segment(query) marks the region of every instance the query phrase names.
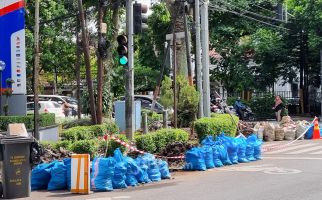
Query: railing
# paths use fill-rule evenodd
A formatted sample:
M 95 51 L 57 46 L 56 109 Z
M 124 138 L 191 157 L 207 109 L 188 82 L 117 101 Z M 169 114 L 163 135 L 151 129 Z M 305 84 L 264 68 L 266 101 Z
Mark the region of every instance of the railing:
M 299 99 L 300 97 L 298 93 L 295 93 L 291 91 L 275 91 L 270 93 L 275 96 L 277 96 L 278 95 L 286 99 Z M 262 97 L 267 94 L 269 93 L 267 92 L 252 92 L 250 97 Z M 236 93 L 228 93 L 223 97 L 240 97 L 242 96 L 240 92 L 238 93 L 234 92 Z M 222 93 L 221 96 L 223 96 Z

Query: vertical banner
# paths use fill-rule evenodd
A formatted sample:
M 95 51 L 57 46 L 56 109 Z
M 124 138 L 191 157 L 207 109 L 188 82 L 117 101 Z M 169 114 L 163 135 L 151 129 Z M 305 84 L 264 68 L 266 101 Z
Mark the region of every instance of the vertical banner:
M 2 73 L 2 88 L 11 88 L 14 94 L 26 94 L 26 69 L 25 36 L 25 21 L 24 17 L 25 13 L 24 6 L 24 0 L 0 0 L 0 60 L 4 62 L 6 66 L 5 70 Z M 11 79 L 15 82 L 11 85 L 7 85 L 6 80 Z

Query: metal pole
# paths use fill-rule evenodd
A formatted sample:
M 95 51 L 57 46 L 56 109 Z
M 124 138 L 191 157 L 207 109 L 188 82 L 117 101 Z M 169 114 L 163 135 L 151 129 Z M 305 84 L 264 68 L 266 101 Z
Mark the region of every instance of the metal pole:
M 320 83 L 321 90 L 320 93 L 321 91 L 320 95 L 321 107 L 321 115 L 320 115 L 322 118 L 322 49 L 320 49 L 320 66 L 321 72 Z
M 0 116 L 2 116 L 2 69 L 0 72 Z
M 199 92 L 199 102 L 198 117 L 200 118 L 204 116 L 203 109 L 203 99 L 202 84 L 201 65 L 201 46 L 200 37 L 201 39 L 200 32 L 200 9 L 199 0 L 196 0 L 195 3 L 195 20 L 196 38 L 196 51 L 195 53 L 196 63 L 197 89 Z
M 167 125 L 168 119 L 168 114 L 167 110 L 164 110 L 163 113 L 163 128 L 168 128 L 168 123 Z
M 206 117 L 210 117 L 210 91 L 209 70 L 209 39 L 208 18 L 208 7 L 209 1 L 205 0 L 202 5 L 201 8 L 201 30 L 202 54 L 202 58 L 203 86 L 203 102 L 204 116 Z
M 186 53 L 187 62 L 188 72 L 188 77 L 189 85 L 191 86 L 193 85 L 192 72 L 191 62 L 190 51 L 190 42 L 189 38 L 188 29 L 187 16 L 188 15 L 184 14 L 184 19 L 185 33 L 185 37 Z
M 35 43 L 34 50 L 35 55 L 34 68 L 34 113 L 34 137 L 37 139 L 39 139 L 39 114 L 38 105 L 39 99 L 38 95 L 39 79 L 39 74 L 38 74 L 40 58 L 39 57 L 39 2 L 40 4 L 39 0 L 36 0 L 35 3 L 35 19 L 34 38 Z
M 125 103 L 126 131 L 126 135 L 129 140 L 133 140 L 135 128 L 134 125 L 135 125 L 134 110 L 134 57 L 133 50 L 134 52 L 133 45 L 134 41 L 133 40 L 133 7 L 132 0 L 127 0 L 126 3 L 126 14 L 128 46 L 128 64 L 126 74 L 126 86 Z
M 143 121 L 142 119 L 143 123 L 143 133 L 146 134 L 148 133 L 148 117 L 146 112 L 144 112 L 143 115 Z
M 176 74 L 177 67 L 176 62 L 176 40 L 175 27 L 173 30 L 173 56 L 172 54 L 173 58 L 173 92 L 174 110 L 174 128 L 177 128 L 177 91 Z M 174 21 L 174 25 L 176 22 L 176 18 Z

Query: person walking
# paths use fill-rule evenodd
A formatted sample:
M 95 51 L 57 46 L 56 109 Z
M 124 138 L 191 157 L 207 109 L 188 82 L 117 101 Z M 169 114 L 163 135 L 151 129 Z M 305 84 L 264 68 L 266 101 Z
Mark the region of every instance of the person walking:
M 278 122 L 281 121 L 282 116 L 281 115 L 282 109 L 283 111 L 284 106 L 283 102 L 280 96 L 278 94 L 275 98 L 274 105 L 272 109 L 275 111 L 276 119 Z

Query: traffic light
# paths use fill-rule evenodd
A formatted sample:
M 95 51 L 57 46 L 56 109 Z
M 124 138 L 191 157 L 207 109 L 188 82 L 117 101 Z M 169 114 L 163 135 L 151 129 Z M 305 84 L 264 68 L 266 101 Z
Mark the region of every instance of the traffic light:
M 142 30 L 147 29 L 147 18 L 148 18 L 146 14 L 148 10 L 148 9 L 147 5 L 135 2 L 135 4 L 133 4 L 133 28 L 134 34 L 137 34 L 142 33 Z
M 128 54 L 128 50 L 127 45 L 128 41 L 126 36 L 124 35 L 119 35 L 117 38 L 118 45 L 117 49 L 118 55 L 119 53 L 119 58 L 118 60 L 119 64 L 124 65 L 126 65 L 128 62 L 128 57 L 127 59 Z

